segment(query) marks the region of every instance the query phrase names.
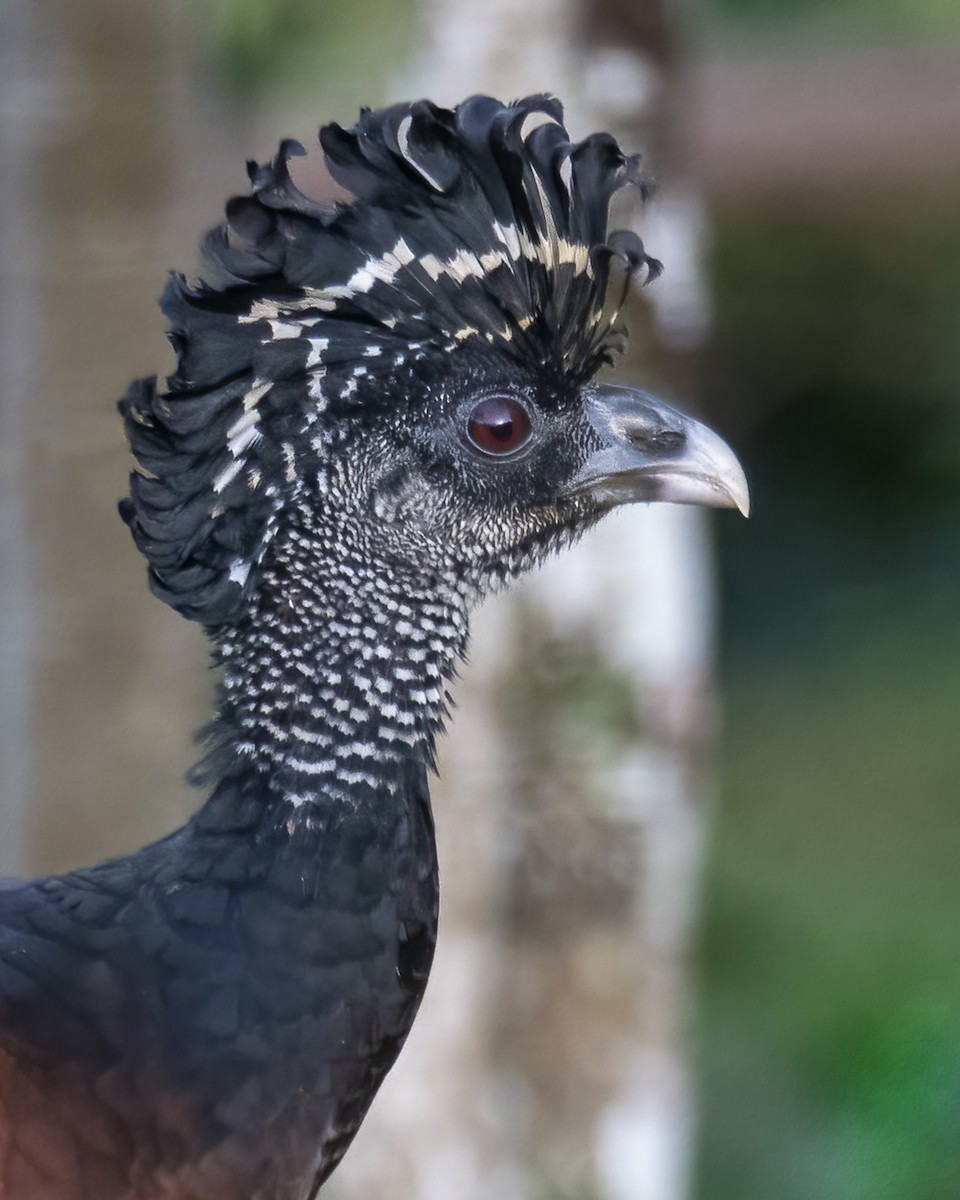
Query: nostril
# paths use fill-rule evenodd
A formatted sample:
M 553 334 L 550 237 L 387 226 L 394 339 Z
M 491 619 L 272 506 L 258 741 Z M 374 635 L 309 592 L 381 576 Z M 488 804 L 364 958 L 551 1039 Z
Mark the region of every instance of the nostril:
M 677 452 L 685 447 L 686 439 L 684 432 L 674 430 L 662 429 L 655 432 L 633 437 L 631 439 L 637 447 L 658 453 L 668 454 Z

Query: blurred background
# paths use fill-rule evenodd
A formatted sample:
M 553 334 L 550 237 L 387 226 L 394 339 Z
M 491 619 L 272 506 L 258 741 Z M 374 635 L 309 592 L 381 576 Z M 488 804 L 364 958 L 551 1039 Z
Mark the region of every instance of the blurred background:
M 705 414 L 741 454 L 754 490 L 751 521 L 671 509 L 630 512 L 480 619 L 436 798 L 445 892 L 441 949 L 419 1025 L 329 1193 L 346 1200 L 402 1195 L 413 1200 L 950 1200 L 960 1196 L 960 637 L 960 9 L 950 0 L 454 0 L 0 0 L 0 872 L 56 871 L 129 850 L 177 824 L 200 800 L 181 781 L 211 697 L 201 634 L 148 597 L 143 568 L 114 510 L 128 467 L 113 404 L 132 376 L 168 368 L 156 299 L 166 268 L 192 269 L 198 233 L 218 219 L 225 196 L 245 189 L 244 159 L 269 157 L 283 135 L 312 140 L 320 120 L 351 121 L 358 106 L 426 93 L 448 104 L 475 90 L 558 93 L 576 137 L 607 126 L 646 154 L 662 192 L 638 227 L 667 272 L 629 316 L 636 335 L 620 377 Z

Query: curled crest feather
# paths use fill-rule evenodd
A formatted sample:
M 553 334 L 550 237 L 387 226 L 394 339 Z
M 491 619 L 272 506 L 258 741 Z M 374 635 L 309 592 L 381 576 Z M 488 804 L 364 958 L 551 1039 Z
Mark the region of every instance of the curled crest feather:
M 249 165 L 252 194 L 227 202 L 225 220 L 204 239 L 205 273 L 198 283 L 173 274 L 161 302 L 179 365 L 165 381 L 136 381 L 120 405 L 138 467 L 121 511 L 149 562 L 152 590 L 180 612 L 213 628 L 231 620 L 251 587 L 286 505 L 322 470 L 323 458 L 346 420 L 383 403 L 416 403 L 410 373 L 466 344 L 575 384 L 588 380 L 623 344 L 619 315 L 632 275 L 660 271 L 633 231 L 608 231 L 609 201 L 624 186 L 649 194 L 638 157 L 627 157 L 608 133 L 570 142 L 558 100 L 538 95 L 508 105 L 477 95 L 451 110 L 423 101 L 364 112 L 351 129 L 329 124 L 319 133 L 331 194 L 322 200 L 303 194 L 291 176 L 291 161 L 305 152 L 297 142 L 284 142 L 271 165 Z

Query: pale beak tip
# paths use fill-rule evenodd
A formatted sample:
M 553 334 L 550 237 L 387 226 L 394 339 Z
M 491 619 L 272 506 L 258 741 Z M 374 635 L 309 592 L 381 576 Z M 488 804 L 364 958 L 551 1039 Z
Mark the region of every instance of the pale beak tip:
M 714 491 L 713 505 L 737 510 L 747 519 L 750 514 L 751 506 L 750 489 L 743 467 L 734 453 L 722 438 L 706 426 L 688 419 L 687 430 L 690 459 L 695 471 Z M 699 502 L 711 505 L 709 499 L 702 497 Z
M 745 475 L 741 470 L 737 479 L 728 483 L 728 491 L 732 502 L 731 507 L 735 507 L 744 518 L 749 518 L 751 510 L 751 500 L 749 488 Z

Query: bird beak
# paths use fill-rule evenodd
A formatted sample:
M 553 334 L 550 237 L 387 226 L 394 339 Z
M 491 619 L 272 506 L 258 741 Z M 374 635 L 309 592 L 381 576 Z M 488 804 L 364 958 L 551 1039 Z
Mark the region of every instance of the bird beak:
M 626 503 L 658 501 L 737 509 L 746 517 L 749 513 L 749 488 L 742 467 L 728 445 L 712 430 L 644 392 L 620 387 L 594 386 L 585 393 L 585 409 L 590 422 L 604 444 L 589 457 L 571 483 L 570 493 L 589 493 L 606 508 Z

